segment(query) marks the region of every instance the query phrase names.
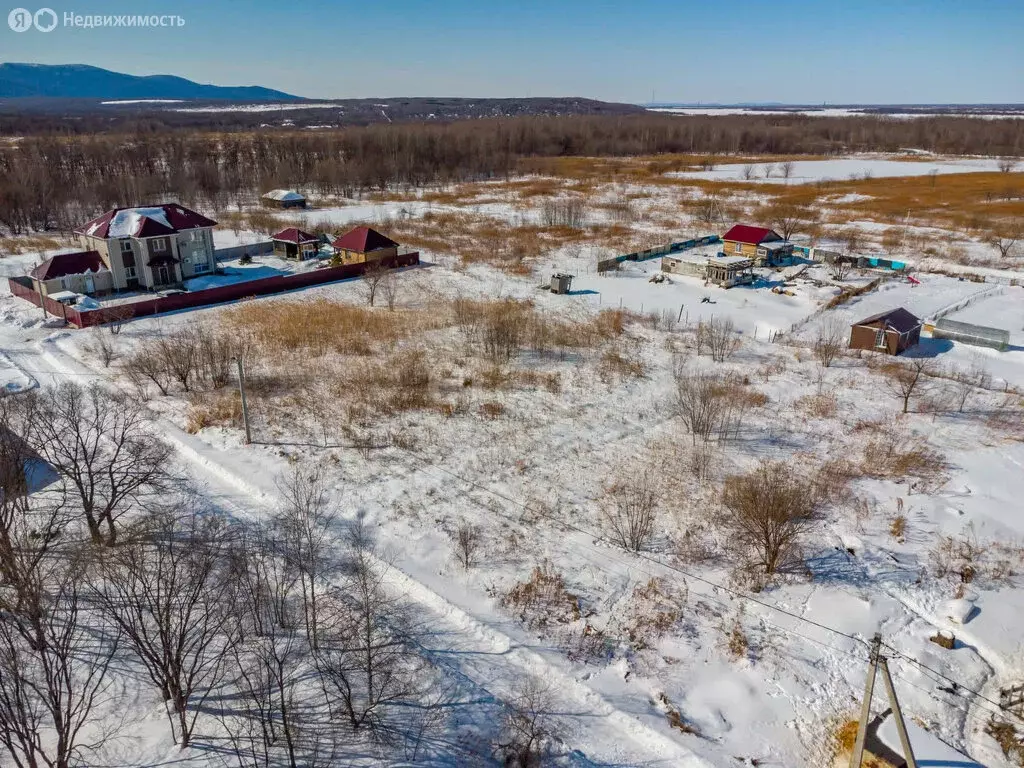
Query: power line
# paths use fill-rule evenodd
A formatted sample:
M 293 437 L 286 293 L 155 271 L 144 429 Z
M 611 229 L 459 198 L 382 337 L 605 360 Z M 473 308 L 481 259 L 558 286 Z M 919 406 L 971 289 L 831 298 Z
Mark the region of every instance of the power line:
M 748 601 L 855 642 L 868 647 L 867 641 L 770 603 L 750 596 L 731 588 L 672 564 L 668 563 L 642 552 L 634 552 L 633 556 L 663 568 L 671 570 L 716 589 L 720 589 L 742 600 Z M 616 547 L 616 544 L 599 534 L 558 518 L 540 509 L 531 509 L 528 505 L 468 478 L 463 477 L 432 462 L 410 449 L 396 446 L 428 465 L 467 484 L 493 495 L 511 504 L 550 520 L 561 526 L 590 537 L 611 547 Z
M 954 686 L 954 692 L 961 690 L 987 702 L 995 706 L 1000 713 L 1009 712 L 1024 724 L 1024 718 L 1011 710 L 1005 709 L 1002 704 L 988 697 L 982 693 L 963 684 L 942 672 L 931 667 L 887 644 L 886 647 L 899 657 L 911 663 Z M 958 693 L 953 693 L 956 695 L 966 699 L 965 695 Z

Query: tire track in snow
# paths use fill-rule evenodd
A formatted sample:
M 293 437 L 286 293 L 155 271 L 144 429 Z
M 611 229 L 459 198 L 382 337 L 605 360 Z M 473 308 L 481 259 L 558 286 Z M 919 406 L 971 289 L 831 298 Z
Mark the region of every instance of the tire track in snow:
M 482 658 L 493 659 L 555 685 L 556 695 L 574 703 L 586 713 L 586 720 L 567 741 L 574 741 L 584 748 L 591 746 L 580 738 L 590 726 L 596 729 L 595 736 L 605 730 L 597 721 L 612 727 L 640 749 L 628 750 L 635 764 L 684 768 L 711 768 L 711 764 L 700 758 L 670 735 L 618 709 L 602 695 L 515 639 L 464 610 L 396 566 L 375 556 L 376 563 L 386 570 L 385 583 L 395 591 L 406 596 L 454 630 L 453 634 L 468 640 L 459 653 L 475 652 Z M 218 492 L 213 502 L 240 519 L 253 519 L 252 503 L 269 512 L 273 501 L 272 495 L 231 468 L 207 455 L 210 447 L 162 417 L 156 416 L 154 433 L 169 443 L 180 457 L 204 472 Z M 38 360 L 53 369 L 52 379 L 57 381 L 66 376 L 97 375 L 91 369 L 60 348 L 55 339 L 48 339 L 38 345 Z M 495 687 L 495 680 L 476 680 L 470 672 L 459 668 L 460 673 L 485 690 Z M 104 376 L 99 379 L 115 389 L 116 384 Z M 623 745 L 619 740 L 615 746 L 618 753 Z M 635 762 L 637 754 L 644 755 L 641 762 Z M 624 755 L 616 754 L 620 761 Z

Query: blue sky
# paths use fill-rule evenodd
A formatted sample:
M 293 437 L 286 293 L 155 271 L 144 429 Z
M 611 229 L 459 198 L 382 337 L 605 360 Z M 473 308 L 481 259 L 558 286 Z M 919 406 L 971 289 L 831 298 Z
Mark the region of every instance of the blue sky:
M 482 0 L 372 0 L 329 2 L 298 0 L 178 0 L 172 3 L 83 0 L 72 5 L 48 0 L 57 14 L 181 14 L 185 27 L 161 29 L 79 29 L 60 27 L 49 33 L 15 33 L 2 23 L 11 7 L 39 8 L 39 0 L 8 0 L 0 15 L 0 61 L 89 64 L 134 74 L 166 73 L 223 85 L 258 84 L 309 97 L 482 96 L 579 96 L 630 102 L 660 101 L 833 103 L 1024 102 L 1024 0 L 622 0 L 514 0 L 504 3 Z

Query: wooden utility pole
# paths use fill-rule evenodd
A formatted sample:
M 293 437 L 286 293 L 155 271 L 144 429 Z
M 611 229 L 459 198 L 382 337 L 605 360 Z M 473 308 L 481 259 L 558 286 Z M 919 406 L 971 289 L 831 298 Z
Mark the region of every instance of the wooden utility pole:
M 234 357 L 237 368 L 244 426 L 246 435 L 245 444 L 251 444 L 252 440 L 248 408 L 244 382 L 244 375 L 242 361 L 240 357 Z
M 907 768 L 918 768 L 906 727 L 906 725 L 889 670 L 887 657 L 881 655 L 882 636 L 876 632 L 871 643 L 868 673 L 857 736 L 850 764 L 851 768 L 862 768 L 865 743 L 876 677 L 880 668 L 899 736 Z

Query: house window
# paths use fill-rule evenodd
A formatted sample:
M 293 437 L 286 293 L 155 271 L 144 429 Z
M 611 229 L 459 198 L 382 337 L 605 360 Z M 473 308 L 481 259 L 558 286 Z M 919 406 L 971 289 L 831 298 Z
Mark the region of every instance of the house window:
M 195 261 L 193 268 L 193 272 L 197 274 L 206 272 L 209 268 L 209 264 L 204 261 Z
M 133 253 L 133 250 L 131 240 L 125 239 L 120 241 L 120 250 L 122 255 L 127 254 Z
M 126 279 L 136 279 L 136 268 L 133 266 L 125 266 L 124 272 Z
M 734 246 L 734 252 L 740 255 L 743 251 L 743 247 L 742 243 L 737 242 Z
M 168 247 L 167 244 L 167 238 L 163 237 L 158 238 L 154 238 L 152 241 L 152 251 L 166 251 Z
M 880 329 L 876 331 L 875 342 L 875 348 L 887 348 L 886 334 L 885 330 Z

